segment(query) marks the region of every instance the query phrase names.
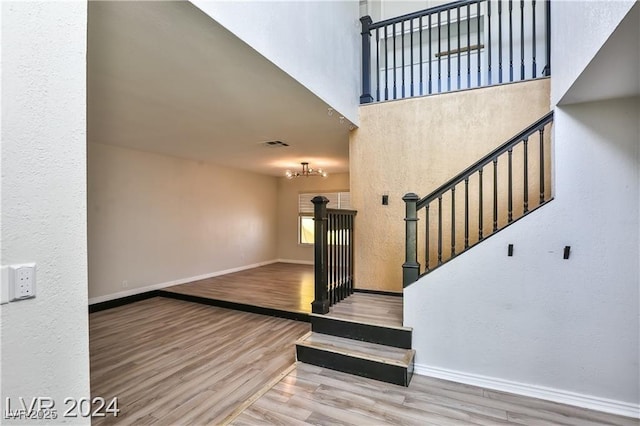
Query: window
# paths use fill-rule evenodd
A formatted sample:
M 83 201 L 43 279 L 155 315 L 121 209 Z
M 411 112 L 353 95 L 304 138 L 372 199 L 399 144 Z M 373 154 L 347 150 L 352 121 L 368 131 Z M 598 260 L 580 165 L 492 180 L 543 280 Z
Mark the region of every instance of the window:
M 330 193 L 309 193 L 299 194 L 298 207 L 298 244 L 312 245 L 314 242 L 314 222 L 313 218 L 314 210 L 314 205 L 311 201 L 314 197 L 320 195 L 329 199 L 328 208 L 347 209 L 351 209 L 350 200 L 350 192 L 334 192 Z

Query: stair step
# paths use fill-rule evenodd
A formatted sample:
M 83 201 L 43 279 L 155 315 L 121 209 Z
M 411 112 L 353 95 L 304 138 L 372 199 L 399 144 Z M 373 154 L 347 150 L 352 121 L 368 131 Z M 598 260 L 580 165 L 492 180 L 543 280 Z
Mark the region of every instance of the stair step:
M 332 314 L 326 315 L 311 314 L 310 316 L 312 331 L 333 336 L 342 337 L 399 348 L 407 349 L 411 349 L 412 343 L 412 328 L 400 326 L 384 325 L 378 323 L 357 321 L 345 318 L 341 318 Z
M 407 387 L 413 373 L 415 350 L 394 347 L 318 333 L 311 331 L 296 342 L 296 355 L 298 361 L 395 384 Z

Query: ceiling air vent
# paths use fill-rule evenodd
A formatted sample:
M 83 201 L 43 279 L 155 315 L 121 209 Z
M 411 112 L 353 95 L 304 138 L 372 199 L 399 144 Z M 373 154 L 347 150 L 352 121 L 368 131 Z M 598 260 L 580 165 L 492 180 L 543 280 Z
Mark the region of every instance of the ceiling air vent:
M 275 141 L 269 141 L 262 143 L 267 147 L 274 148 L 283 147 L 287 147 L 290 145 L 286 143 L 278 140 Z

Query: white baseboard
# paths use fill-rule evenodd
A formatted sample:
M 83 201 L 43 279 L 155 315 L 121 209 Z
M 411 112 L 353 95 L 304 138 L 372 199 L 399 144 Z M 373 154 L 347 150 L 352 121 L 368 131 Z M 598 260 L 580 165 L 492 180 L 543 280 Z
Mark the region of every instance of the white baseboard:
M 108 301 L 134 295 L 164 288 L 181 284 L 219 276 L 267 265 L 279 262 L 281 260 L 269 260 L 271 261 L 266 261 L 238 267 L 214 272 L 206 274 L 184 278 L 132 289 L 110 294 L 108 295 L 95 297 L 89 299 L 89 305 Z
M 423 365 L 415 364 L 414 369 L 415 374 L 437 378 L 486 388 L 560 403 L 628 417 L 640 418 L 640 405 L 597 397 L 589 395 L 540 386 L 516 382 L 497 378 L 478 375 Z
M 277 262 L 282 263 L 300 264 L 305 265 L 314 265 L 314 261 L 301 260 L 287 259 L 277 259 Z

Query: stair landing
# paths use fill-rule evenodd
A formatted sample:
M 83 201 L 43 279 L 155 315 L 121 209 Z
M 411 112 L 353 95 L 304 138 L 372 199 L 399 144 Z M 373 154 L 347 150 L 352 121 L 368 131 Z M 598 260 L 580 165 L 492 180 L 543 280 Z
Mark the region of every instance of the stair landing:
M 403 297 L 391 296 L 356 292 L 337 304 L 332 306 L 329 313 L 325 315 L 325 317 L 387 327 L 402 327 L 403 321 Z

